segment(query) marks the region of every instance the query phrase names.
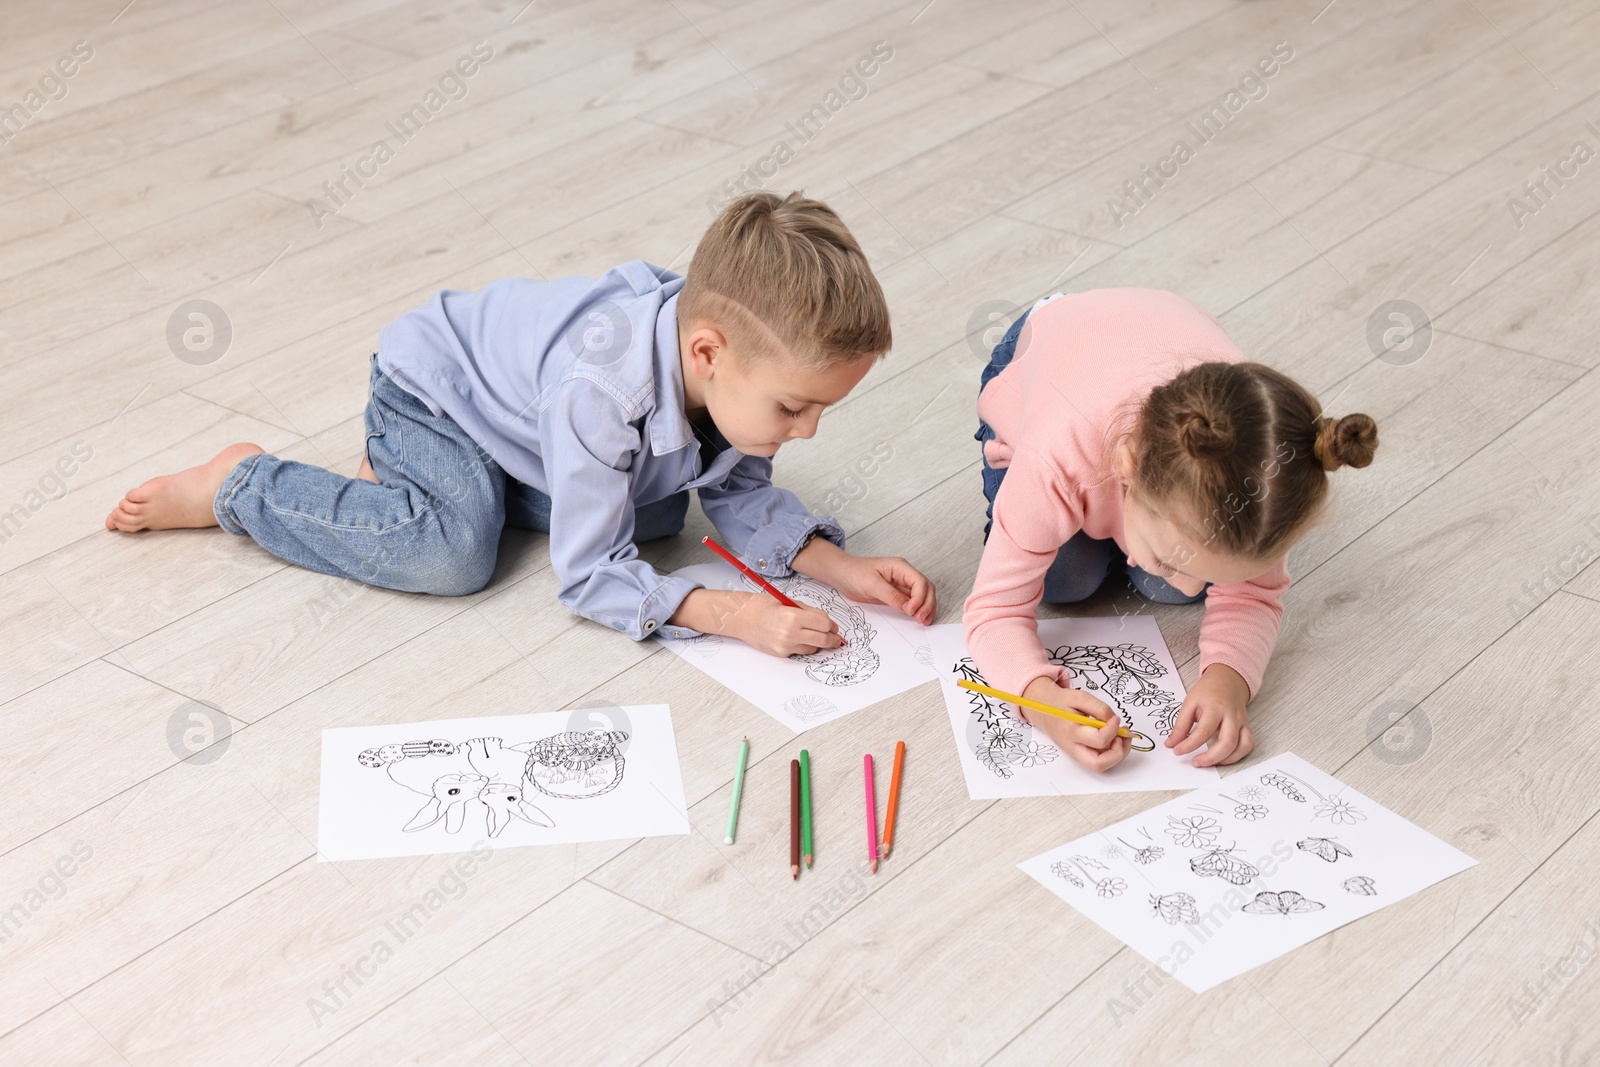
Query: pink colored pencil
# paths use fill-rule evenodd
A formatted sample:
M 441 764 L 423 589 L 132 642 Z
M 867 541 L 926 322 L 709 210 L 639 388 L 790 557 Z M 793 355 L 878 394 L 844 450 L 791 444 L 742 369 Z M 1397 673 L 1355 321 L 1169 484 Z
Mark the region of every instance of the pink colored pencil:
M 876 811 L 874 788 L 874 767 L 872 755 L 869 753 L 864 756 L 864 772 L 868 853 L 872 873 L 876 873 L 878 865 L 878 857 Z

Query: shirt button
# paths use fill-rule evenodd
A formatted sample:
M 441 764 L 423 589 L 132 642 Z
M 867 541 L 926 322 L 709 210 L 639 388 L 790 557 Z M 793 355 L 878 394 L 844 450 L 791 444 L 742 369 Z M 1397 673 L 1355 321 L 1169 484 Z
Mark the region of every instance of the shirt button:
M 765 571 L 768 566 L 768 561 L 765 559 L 757 559 L 757 569 Z
M 655 620 L 647 620 L 644 625 L 644 630 L 647 632 L 654 630 L 657 624 L 656 624 Z

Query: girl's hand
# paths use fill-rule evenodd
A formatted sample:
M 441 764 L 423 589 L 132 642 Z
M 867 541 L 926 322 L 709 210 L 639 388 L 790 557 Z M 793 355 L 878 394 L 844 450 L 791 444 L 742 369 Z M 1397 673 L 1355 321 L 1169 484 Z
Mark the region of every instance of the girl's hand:
M 936 592 L 932 582 L 901 557 L 862 557 L 851 555 L 819 536 L 795 557 L 793 564 L 795 570 L 831 584 L 853 601 L 885 604 L 924 625 L 932 624 L 936 611 Z
M 1210 747 L 1191 761 L 1194 766 L 1203 767 L 1230 764 L 1242 759 L 1253 751 L 1254 741 L 1248 722 L 1247 703 L 1250 695 L 1247 683 L 1235 670 L 1221 663 L 1214 663 L 1205 669 L 1195 687 L 1189 691 L 1165 745 L 1179 755 L 1188 755 L 1210 740 Z
M 1040 677 L 1029 684 L 1022 695 L 1030 699 L 1103 720 L 1107 725 L 1097 728 L 1081 725 L 1052 715 L 1023 708 L 1019 710 L 1029 723 L 1042 732 L 1061 749 L 1088 769 L 1103 772 L 1120 763 L 1131 752 L 1131 738 L 1119 737 L 1117 731 L 1121 726 L 1119 718 L 1107 704 L 1083 691 L 1060 687 L 1048 678 Z

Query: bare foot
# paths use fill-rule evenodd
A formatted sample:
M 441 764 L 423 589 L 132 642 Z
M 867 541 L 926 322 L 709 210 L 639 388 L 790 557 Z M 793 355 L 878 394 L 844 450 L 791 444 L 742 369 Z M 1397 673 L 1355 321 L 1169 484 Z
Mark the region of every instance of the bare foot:
M 357 477 L 375 484 L 379 484 L 379 480 L 368 460 L 364 458 L 358 471 Z
M 168 476 L 154 478 L 129 491 L 107 517 L 105 523 L 107 529 L 130 532 L 146 529 L 196 528 L 218 525 L 213 509 L 214 497 L 229 473 L 241 460 L 264 451 L 259 445 L 240 443 L 224 449 L 208 462 Z

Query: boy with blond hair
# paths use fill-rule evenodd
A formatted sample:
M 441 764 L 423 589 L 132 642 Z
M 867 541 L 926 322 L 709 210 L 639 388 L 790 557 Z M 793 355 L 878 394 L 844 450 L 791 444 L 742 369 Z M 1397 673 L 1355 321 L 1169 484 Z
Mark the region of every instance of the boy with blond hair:
M 830 207 L 796 194 L 757 193 L 733 201 L 704 234 L 685 277 L 633 260 L 594 278 L 502 279 L 475 293 L 448 289 L 383 328 L 371 367 L 366 456 L 357 479 L 269 455 L 254 444 L 234 444 L 207 463 L 131 489 L 105 520 L 109 530 L 219 526 L 298 566 L 395 590 L 466 596 L 489 584 L 504 524 L 546 532 L 562 605 L 634 638 L 724 633 L 776 655 L 807 654 L 843 644 L 833 621 L 820 609 L 784 606 L 765 594 L 712 590 L 655 571 L 638 557 L 636 543 L 682 530 L 692 488 L 723 539 L 762 575 L 807 574 L 860 601 L 888 604 L 924 624 L 933 621 L 936 594 L 930 581 L 902 558 L 851 556 L 835 520 L 811 514 L 792 492 L 773 486 L 771 458 L 787 440 L 813 437 L 823 410 L 845 397 L 892 344 L 887 305 L 858 243 Z

